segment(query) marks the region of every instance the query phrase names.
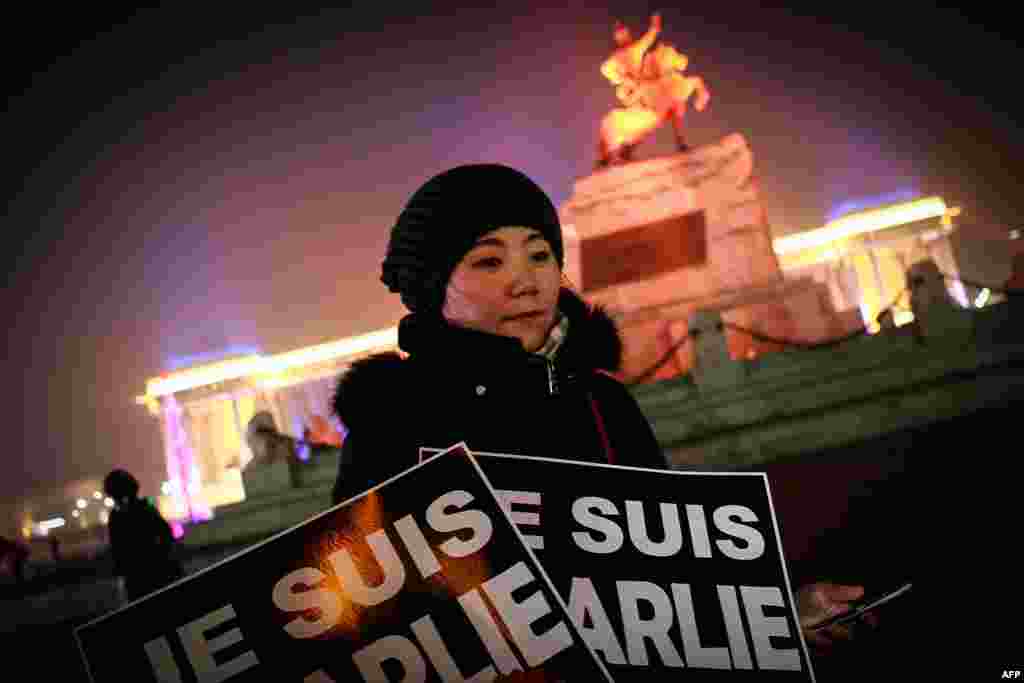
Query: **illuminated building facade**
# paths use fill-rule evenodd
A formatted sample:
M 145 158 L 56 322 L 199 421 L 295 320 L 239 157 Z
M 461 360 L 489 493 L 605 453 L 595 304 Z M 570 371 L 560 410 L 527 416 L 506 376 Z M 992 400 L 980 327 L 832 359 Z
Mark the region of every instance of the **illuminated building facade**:
M 864 323 L 872 333 L 878 330 L 877 316 L 891 306 L 895 325 L 900 326 L 913 320 L 906 284 L 906 273 L 913 264 L 931 259 L 949 279 L 947 285 L 951 297 L 963 307 L 971 305 L 964 285 L 956 279 L 960 274 L 951 238 L 955 231 L 953 220 L 959 213 L 959 209 L 948 207 L 940 197 L 930 197 L 870 209 L 837 218 L 820 228 L 773 239 L 773 245 L 786 277 L 808 276 L 827 285 L 837 311 L 859 308 Z
M 145 395 L 138 398 L 162 424 L 168 477 L 158 501 L 164 516 L 173 520 L 199 520 L 209 517 L 217 506 L 243 501 L 245 494 L 240 471 L 252 457 L 245 440 L 246 423 L 259 411 L 270 412 L 279 431 L 299 439 L 317 415 L 329 420 L 328 408 L 337 377 L 355 360 L 372 352 L 397 349 L 397 329 L 392 328 L 272 356 L 254 354 L 168 373 L 148 381 Z M 936 196 L 874 208 L 837 218 L 823 227 L 773 239 L 773 247 L 786 277 L 810 276 L 828 285 L 836 311 L 859 309 L 870 331 L 877 331 L 876 316 L 895 301 L 894 324 L 901 325 L 911 320 L 909 296 L 899 296 L 905 287 L 905 273 L 913 263 L 931 259 L 950 277 L 959 277 L 949 238 L 954 230 L 952 219 L 957 213 Z M 949 292 L 962 305 L 968 305 L 962 285 L 950 280 Z M 334 421 L 333 426 L 344 436 L 344 426 Z
M 196 521 L 209 518 L 216 507 L 245 500 L 241 471 L 253 456 L 245 440 L 247 423 L 256 413 L 266 411 L 273 416 L 277 430 L 300 439 L 304 429 L 322 417 L 343 436 L 344 428 L 327 413 L 336 379 L 352 361 L 367 354 L 397 347 L 397 331 L 393 328 L 271 356 L 255 354 L 168 373 L 148 381 L 146 394 L 137 398 L 161 423 L 167 472 L 158 501 L 159 509 L 170 520 Z

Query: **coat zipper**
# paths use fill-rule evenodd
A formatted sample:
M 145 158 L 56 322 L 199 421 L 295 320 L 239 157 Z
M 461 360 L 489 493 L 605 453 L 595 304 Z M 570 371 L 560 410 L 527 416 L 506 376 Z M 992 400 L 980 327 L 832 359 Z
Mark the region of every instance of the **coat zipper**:
M 548 377 L 548 383 L 549 395 L 553 396 L 559 394 L 559 388 L 558 381 L 553 362 L 549 359 L 545 359 Z

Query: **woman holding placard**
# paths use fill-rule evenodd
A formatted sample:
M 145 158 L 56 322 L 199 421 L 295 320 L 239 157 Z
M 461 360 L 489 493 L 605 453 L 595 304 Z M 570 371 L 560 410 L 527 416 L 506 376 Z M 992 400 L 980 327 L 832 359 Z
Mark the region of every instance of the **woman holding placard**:
M 651 428 L 629 391 L 609 374 L 619 369 L 623 344 L 611 319 L 601 310 L 588 305 L 566 285 L 562 272 L 564 253 L 559 219 L 553 204 L 541 188 L 523 173 L 495 163 L 458 166 L 431 178 L 413 194 L 392 229 L 381 279 L 411 312 L 399 324 L 398 343 L 403 353 L 379 354 L 356 363 L 340 380 L 334 400 L 335 412 L 349 430 L 333 495 L 336 503 L 356 495 L 419 462 L 419 448 L 445 448 L 463 440 L 471 450 L 664 469 L 666 462 Z M 808 625 L 845 608 L 862 593 L 862 588 L 818 583 L 800 590 L 801 621 Z M 814 642 L 849 634 L 842 626 L 827 634 L 815 633 Z
M 456 167 L 431 179 L 414 194 L 394 225 L 381 277 L 411 311 L 399 324 L 399 345 L 406 355 L 382 354 L 354 364 L 340 381 L 334 407 L 349 431 L 334 498 L 342 500 L 418 462 L 420 447 L 445 448 L 461 440 L 475 450 L 662 468 L 666 463 L 647 420 L 628 391 L 607 373 L 618 368 L 622 345 L 610 317 L 586 304 L 563 284 L 561 229 L 556 210 L 544 192 L 523 173 L 501 165 L 483 164 Z

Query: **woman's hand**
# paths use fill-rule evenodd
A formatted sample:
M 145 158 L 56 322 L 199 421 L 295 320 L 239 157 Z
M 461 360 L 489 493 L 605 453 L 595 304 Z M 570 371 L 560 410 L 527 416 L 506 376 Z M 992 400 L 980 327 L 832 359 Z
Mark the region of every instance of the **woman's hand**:
M 814 630 L 814 626 L 829 618 L 855 609 L 852 603 L 865 595 L 863 586 L 846 585 L 827 582 L 817 582 L 803 586 L 796 591 L 796 606 L 800 623 L 806 642 L 819 654 L 827 654 L 839 643 L 849 641 L 853 636 L 852 624 L 835 625 Z M 868 624 L 875 627 L 877 618 L 874 614 L 867 614 L 861 619 Z

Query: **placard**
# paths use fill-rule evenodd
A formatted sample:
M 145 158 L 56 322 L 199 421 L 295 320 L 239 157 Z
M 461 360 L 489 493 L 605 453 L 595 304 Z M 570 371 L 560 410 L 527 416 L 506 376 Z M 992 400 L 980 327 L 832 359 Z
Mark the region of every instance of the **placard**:
M 610 681 L 608 672 L 582 638 L 546 574 L 501 506 L 473 456 L 460 444 L 307 521 L 237 555 L 74 630 L 92 681 L 232 682 L 259 681 L 326 683 L 333 681 L 478 682 L 498 680 L 561 681 Z
M 473 452 L 511 518 L 542 563 L 584 637 L 618 681 L 662 680 L 685 673 L 687 681 L 813 681 L 815 677 L 799 625 L 766 474 L 745 472 L 699 472 L 645 469 L 556 459 Z M 439 449 L 423 448 L 420 458 L 428 458 Z

